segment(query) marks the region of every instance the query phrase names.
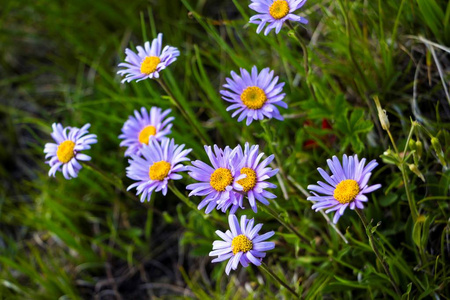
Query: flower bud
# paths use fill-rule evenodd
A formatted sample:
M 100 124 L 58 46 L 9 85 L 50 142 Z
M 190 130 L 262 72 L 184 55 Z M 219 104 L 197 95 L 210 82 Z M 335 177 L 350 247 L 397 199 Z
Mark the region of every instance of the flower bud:
M 418 140 L 415 142 L 416 152 L 419 159 L 422 157 L 423 151 L 423 145 L 421 141 L 419 140 Z
M 412 150 L 416 150 L 416 142 L 412 139 L 410 139 L 408 143 L 408 145 L 411 151 Z
M 441 164 L 445 167 L 446 167 L 447 163 L 444 156 L 441 145 L 439 141 L 436 137 L 434 137 L 431 139 L 431 143 Z
M 409 164 L 409 169 L 418 176 L 421 180 L 425 182 L 425 179 L 423 175 L 417 167 L 417 166 L 413 164 Z
M 380 156 L 384 162 L 384 163 L 398 165 L 400 164 L 400 159 L 398 155 L 390 149 L 388 149 Z
M 390 156 L 395 153 L 389 148 L 388 150 L 387 148 L 386 152 L 385 150 L 383 154 L 387 156 Z
M 383 110 L 380 104 L 379 100 L 377 96 L 374 97 L 374 101 L 375 101 L 378 113 L 378 115 L 382 128 L 387 131 L 390 127 L 390 124 L 385 110 Z
M 435 151 L 438 155 L 442 153 L 442 149 L 441 145 L 439 141 L 436 137 L 434 137 L 431 139 L 431 143 Z

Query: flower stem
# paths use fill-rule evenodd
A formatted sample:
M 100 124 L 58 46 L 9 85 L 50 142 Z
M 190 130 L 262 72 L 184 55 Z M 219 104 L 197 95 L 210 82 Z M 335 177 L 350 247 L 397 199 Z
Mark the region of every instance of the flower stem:
M 168 186 L 171 191 L 181 200 L 189 207 L 193 210 L 198 211 L 197 207 L 177 188 L 173 182 L 170 182 Z
M 320 212 L 327 222 L 329 226 L 331 226 L 336 232 L 343 240 L 346 244 L 348 244 L 348 240 L 346 239 L 344 235 L 330 219 L 326 213 L 322 210 L 318 211 Z M 304 188 L 289 175 L 288 175 L 287 179 L 290 181 L 294 188 L 295 188 L 299 190 L 306 198 L 310 196 L 311 196 Z M 314 203 L 316 202 L 312 201 L 310 202 Z
M 266 121 L 262 121 L 261 124 L 262 127 L 266 135 L 266 141 L 268 145 L 270 150 L 274 156 L 277 163 L 277 169 L 278 167 L 280 173 L 285 180 L 286 178 L 286 176 L 280 160 L 273 145 L 273 138 L 269 127 L 268 126 Z
M 182 201 L 190 208 L 197 213 L 203 217 L 204 219 L 209 218 L 213 219 L 216 223 L 222 224 L 224 222 L 221 220 L 216 218 L 212 215 L 208 215 L 202 214 L 202 212 L 198 210 L 197 206 L 177 188 L 173 182 L 174 181 L 171 181 L 168 186 L 171 191 Z
M 300 298 L 299 294 L 292 288 L 280 278 L 272 271 L 269 269 L 267 265 L 263 262 L 261 264 L 261 268 L 266 272 L 279 283 L 284 287 L 297 298 Z
M 86 168 L 96 173 L 106 181 L 126 195 L 126 196 L 132 200 L 139 200 L 139 197 L 136 195 L 127 190 L 123 184 L 123 181 L 117 176 L 113 174 L 104 172 L 97 166 L 91 162 L 84 161 L 83 164 Z
M 197 133 L 201 140 L 204 145 L 209 145 L 208 138 L 206 138 L 204 134 L 202 132 L 192 120 L 187 113 L 180 103 L 170 90 L 163 80 L 161 78 L 160 80 L 156 80 L 167 94 L 169 97 L 171 101 L 177 108 L 183 116 L 194 129 Z
M 395 142 L 391 133 L 389 129 L 388 128 L 387 132 L 393 146 L 396 153 L 399 154 L 399 152 Z
M 270 150 L 274 156 L 277 163 L 277 168 L 278 168 L 282 178 L 289 183 L 288 179 L 280 161 L 277 154 L 272 142 L 273 140 L 270 130 L 267 124 L 263 121 L 261 125 L 266 134 L 266 141 L 268 144 Z M 276 219 L 287 229 L 299 237 L 301 241 L 310 246 L 310 239 L 306 238 L 301 234 L 291 225 L 285 222 L 279 217 L 277 212 L 270 207 L 262 205 L 261 207 L 268 213 Z M 286 200 L 288 200 L 288 196 L 286 191 Z M 282 180 L 280 180 L 281 185 Z M 325 253 L 320 252 L 323 254 Z
M 401 296 L 401 293 L 394 280 L 389 270 L 389 266 L 388 265 L 379 252 L 375 242 L 371 228 L 368 227 L 366 219 L 364 214 L 360 209 L 356 208 L 355 209 L 355 210 L 362 222 L 365 229 L 367 235 L 369 239 L 369 243 L 378 260 L 379 260 L 382 266 L 397 294 Z
M 400 169 L 402 173 L 403 180 L 407 197 L 411 212 L 412 217 L 414 222 L 416 221 L 419 214 L 417 208 L 416 204 L 413 198 L 412 197 L 411 192 L 409 186 L 409 181 L 407 175 L 405 166 L 406 164 L 404 157 L 406 157 L 406 153 L 409 142 L 415 130 L 415 126 L 417 126 L 417 122 L 412 122 L 410 131 L 407 138 L 404 150 L 404 155 L 401 161 L 402 164 Z
M 301 47 L 303 52 L 303 63 L 305 71 L 306 82 L 309 89 L 314 99 L 314 100 L 318 101 L 316 97 L 315 92 L 308 79 L 309 75 L 310 68 L 309 67 L 309 59 L 307 47 L 304 42 L 302 38 L 295 29 L 293 25 L 288 21 L 286 23 L 289 29 L 291 29 L 294 33 L 294 37 L 297 41 Z
M 406 173 L 405 166 L 403 163 L 400 167 L 400 171 L 401 171 L 404 184 L 405 190 L 407 197 L 408 202 L 411 212 L 411 217 L 415 223 L 418 217 L 418 213 L 416 204 L 412 198 L 409 186 L 409 180 Z
M 83 164 L 86 168 L 91 170 L 99 175 L 104 179 L 110 183 L 117 188 L 118 188 L 126 193 L 128 193 L 124 187 L 121 179 L 115 175 L 110 173 L 106 173 L 103 171 L 98 167 L 91 162 L 89 161 L 84 161 Z
M 119 177 L 113 174 L 110 174 L 103 171 L 97 166 L 91 162 L 84 161 L 83 164 L 86 168 L 92 171 L 102 177 L 114 187 L 121 191 L 124 194 L 132 201 L 139 201 L 149 209 L 152 213 L 154 212 L 163 217 L 163 213 L 152 205 L 148 205 L 140 200 L 139 196 L 129 191 L 124 187 L 123 182 Z M 146 230 L 146 238 L 149 238 L 150 234 Z
M 261 205 L 262 210 L 266 212 L 274 218 L 283 226 L 289 231 L 297 236 L 304 244 L 309 245 L 310 245 L 311 241 L 312 240 L 307 238 L 299 232 L 291 225 L 287 223 L 281 218 L 279 217 L 279 213 L 278 213 L 269 206 Z M 315 249 L 311 248 L 311 250 L 317 253 L 324 254 L 326 254 L 322 252 Z
M 417 123 L 413 122 L 406 142 L 404 151 L 402 157 L 400 154 L 397 147 L 392 135 L 389 129 L 386 130 L 388 134 L 395 151 L 400 160 L 399 165 L 397 165 L 400 170 L 402 174 L 403 182 L 407 198 L 411 213 L 411 216 L 414 222 L 416 222 L 418 215 L 419 215 L 416 204 L 413 199 L 411 193 L 409 185 L 409 180 L 407 176 L 405 165 L 406 161 L 405 160 L 408 143 L 411 138 L 415 128 L 416 124 Z

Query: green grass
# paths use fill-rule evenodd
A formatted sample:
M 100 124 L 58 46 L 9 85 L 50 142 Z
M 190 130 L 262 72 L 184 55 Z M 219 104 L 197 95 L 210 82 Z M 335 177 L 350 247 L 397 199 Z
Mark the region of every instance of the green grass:
M 305 72 L 302 50 L 293 31 L 285 26 L 279 34 L 256 35 L 256 26 L 247 24 L 252 13 L 246 1 L 135 1 L 101 0 L 97 1 L 3 0 L 0 15 L 0 124 L 2 129 L 0 155 L 0 299 L 107 299 L 184 298 L 215 299 L 291 298 L 291 294 L 262 270 L 254 266 L 224 275 L 225 264 L 211 264 L 208 254 L 216 237 L 214 230 L 226 230 L 228 217 L 216 211 L 209 216 L 190 207 L 199 204 L 200 197 L 189 198 L 193 205 L 188 206 L 170 191 L 166 197 L 155 193 L 150 203 L 141 203 L 132 195 L 122 192 L 132 182 L 124 175 L 127 163 L 117 137 L 124 122 L 133 111 L 143 106 L 172 107 L 175 120 L 171 136 L 178 142 L 192 148 L 191 159 L 207 159 L 200 138 L 189 123 L 195 124 L 211 143 L 234 146 L 246 142 L 259 144 L 266 154 L 276 154 L 276 166 L 283 170 L 277 179 L 276 200 L 270 204 L 282 222 L 290 225 L 312 242 L 306 243 L 284 227 L 262 206 L 256 215 L 248 209 L 244 213 L 265 224 L 264 230 L 275 230 L 276 248 L 263 259 L 270 269 L 306 299 L 336 298 L 355 299 L 397 298 L 395 292 L 371 248 L 364 228 L 355 212 L 347 211 L 337 225 L 348 243 L 328 224 L 322 215 L 312 211 L 303 189 L 320 179 L 316 167 L 326 168 L 326 158 L 354 153 L 381 162 L 371 177 L 371 183 L 381 183 L 383 188 L 372 194 L 365 210 L 375 241 L 404 299 L 449 299 L 449 192 L 450 98 L 448 92 L 450 57 L 450 4 L 446 1 L 428 0 L 344 1 L 308 1 L 299 13 L 309 19 L 309 24 L 295 29 L 308 48 L 310 72 Z M 248 127 L 232 118 L 218 92 L 231 70 L 271 67 L 284 83 L 289 109 L 282 111 L 286 121 L 255 122 Z M 78 179 L 66 181 L 59 172 L 56 179 L 47 177 L 48 166 L 44 164 L 43 146 L 51 141 L 50 132 L 53 121 L 76 127 L 90 122 L 100 141 L 89 152 L 102 174 L 91 168 L 83 168 Z M 155 81 L 121 84 L 116 72 L 125 47 L 134 47 L 154 38 L 158 32 L 164 33 L 164 43 L 178 47 L 182 56 L 161 74 L 189 117 L 188 122 Z M 394 145 L 380 123 L 374 97 L 378 97 L 389 118 Z M 186 175 L 175 185 L 183 192 L 192 180 Z M 332 129 L 321 129 L 322 119 L 328 119 Z M 315 140 L 317 148 L 304 147 L 307 140 Z M 423 149 L 416 149 L 416 141 L 421 141 Z M 430 142 L 436 136 L 439 144 Z

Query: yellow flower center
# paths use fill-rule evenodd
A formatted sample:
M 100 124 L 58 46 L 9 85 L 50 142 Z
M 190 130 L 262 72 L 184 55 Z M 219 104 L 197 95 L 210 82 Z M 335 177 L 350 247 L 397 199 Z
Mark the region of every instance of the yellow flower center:
M 351 179 L 347 179 L 340 182 L 336 187 L 334 193 L 334 198 L 342 204 L 345 204 L 350 202 L 353 201 L 360 191 L 359 185 L 358 185 L 357 181 Z
M 152 136 L 156 134 L 156 129 L 154 126 L 150 125 L 148 125 L 140 131 L 138 138 L 139 142 L 144 144 L 148 144 L 150 136 Z
M 290 9 L 287 1 L 283 0 L 277 0 L 273 2 L 269 9 L 269 14 L 276 20 L 284 18 L 289 12 L 289 8 Z
M 246 237 L 246 236 L 242 234 L 233 238 L 232 243 L 232 250 L 234 255 L 235 255 L 240 252 L 244 252 L 245 253 L 249 251 L 253 248 L 253 244 L 251 240 Z
M 75 156 L 74 149 L 75 145 L 74 141 L 66 140 L 59 145 L 56 153 L 58 160 L 63 163 L 67 163 Z
M 141 65 L 141 70 L 140 68 L 141 73 L 149 75 L 150 74 L 156 71 L 158 65 L 161 61 L 159 57 L 157 56 L 149 56 L 145 58 Z
M 171 164 L 165 161 L 154 162 L 153 164 L 149 169 L 149 176 L 151 180 L 155 180 L 160 181 L 164 180 L 167 176 L 170 170 L 171 166 Z
M 231 171 L 225 168 L 218 168 L 218 169 L 214 171 L 212 175 L 210 177 L 210 185 L 217 191 L 222 192 L 220 191 L 225 191 L 226 187 L 232 183 L 233 179 L 231 172 Z
M 257 181 L 256 177 L 256 173 L 253 169 L 245 167 L 240 170 L 241 175 L 242 174 L 246 174 L 248 176 L 247 177 L 237 181 L 237 183 L 241 185 L 243 187 L 243 191 L 246 192 L 247 192 L 255 187 Z
M 261 108 L 267 100 L 267 98 L 265 93 L 261 88 L 254 86 L 250 86 L 252 87 L 247 87 L 242 93 L 240 97 L 243 103 L 250 109 L 256 110 Z

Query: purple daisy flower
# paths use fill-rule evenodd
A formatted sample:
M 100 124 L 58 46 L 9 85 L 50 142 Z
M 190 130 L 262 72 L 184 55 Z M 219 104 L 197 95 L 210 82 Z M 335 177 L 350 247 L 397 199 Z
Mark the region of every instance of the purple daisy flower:
M 329 176 L 321 167 L 317 169 L 327 183 L 318 181 L 318 185 L 309 185 L 307 188 L 312 191 L 313 196 L 308 197 L 307 200 L 318 201 L 311 207 L 316 210 L 328 209 L 326 213 L 336 211 L 333 221 L 336 224 L 348 206 L 353 211 L 355 208 L 364 209 L 363 203 L 368 201 L 366 194 L 374 191 L 380 188 L 380 184 L 369 186 L 367 184 L 372 173 L 371 172 L 378 164 L 374 159 L 365 166 L 366 158 L 359 161 L 357 155 L 348 157 L 344 153 L 343 158 L 342 165 L 337 157 L 333 156 L 332 160 L 328 158 L 327 163 L 333 175 Z M 321 197 L 316 192 L 323 194 Z
M 193 161 L 191 166 L 187 167 L 190 176 L 194 179 L 201 182 L 188 185 L 186 188 L 191 191 L 189 196 L 206 196 L 197 207 L 200 210 L 207 205 L 205 212 L 207 215 L 215 208 L 224 212 L 232 205 L 231 213 L 234 213 L 242 203 L 238 203 L 235 191 L 242 191 L 242 187 L 235 182 L 246 177 L 246 175 L 239 175 L 236 163 L 232 163 L 232 159 L 234 154 L 231 148 L 227 146 L 224 150 L 220 149 L 217 145 L 214 145 L 214 154 L 210 146 L 205 146 L 205 150 L 211 162 L 212 167 L 199 160 Z
M 137 181 L 129 186 L 127 190 L 137 187 L 137 195 L 141 195 L 140 199 L 142 203 L 146 200 L 150 201 L 151 195 L 153 191 L 157 192 L 162 191 L 163 196 L 167 194 L 167 188 L 169 180 L 180 180 L 182 177 L 178 172 L 186 171 L 186 167 L 180 163 L 191 160 L 186 157 L 193 149 L 183 150 L 186 145 L 175 145 L 173 139 L 164 138 L 160 143 L 154 140 L 150 141 L 149 145 L 143 145 L 141 152 L 142 157 L 137 155 L 132 155 L 127 168 L 127 177 Z
M 299 22 L 304 24 L 308 24 L 308 20 L 293 13 L 305 4 L 306 0 L 252 0 L 252 2 L 249 6 L 252 10 L 256 11 L 258 14 L 251 17 L 249 23 L 258 24 L 257 33 L 260 33 L 266 24 L 270 24 L 265 28 L 264 34 L 267 35 L 271 30 L 275 28 L 277 35 L 285 21 Z
M 228 220 L 229 220 L 230 230 L 228 230 L 224 233 L 218 230 L 215 233 L 224 240 L 213 241 L 213 250 L 208 254 L 211 256 L 219 256 L 211 261 L 212 263 L 221 262 L 229 259 L 225 271 L 228 276 L 231 269 L 236 270 L 240 261 L 242 267 L 247 267 L 251 263 L 257 266 L 261 265 L 262 258 L 266 255 L 265 251 L 271 250 L 275 248 L 275 242 L 264 242 L 266 240 L 274 235 L 274 230 L 261 235 L 257 234 L 264 224 L 258 224 L 254 227 L 254 219 L 248 220 L 245 215 L 241 216 L 240 225 L 237 218 L 234 214 L 230 214 Z
M 74 127 L 64 127 L 58 123 L 52 124 L 53 131 L 51 135 L 56 143 L 46 143 L 44 151 L 46 159 L 51 158 L 46 163 L 50 165 L 50 169 L 47 175 L 55 177 L 56 172 L 62 170 L 63 176 L 67 179 L 75 178 L 78 176 L 78 172 L 82 169 L 82 165 L 77 161 L 87 161 L 91 160 L 91 157 L 80 152 L 91 148 L 91 144 L 97 143 L 97 136 L 94 134 L 88 134 L 89 124 L 84 125 L 81 129 Z
M 265 181 L 277 174 L 278 170 L 267 166 L 274 160 L 274 155 L 271 155 L 261 162 L 260 162 L 265 153 L 259 153 L 259 145 L 253 145 L 250 147 L 248 142 L 246 142 L 243 152 L 240 145 L 235 148 L 236 155 L 233 158 L 236 162 L 241 174 L 247 175 L 247 177 L 238 181 L 237 184 L 241 185 L 244 190 L 240 193 L 236 193 L 236 197 L 238 198 L 238 203 L 242 203 L 242 200 L 245 194 L 253 211 L 257 212 L 256 200 L 265 205 L 269 205 L 269 201 L 265 198 L 273 199 L 277 196 L 265 190 L 267 188 L 276 188 L 276 185 Z
M 136 82 L 149 78 L 159 78 L 159 72 L 160 72 L 176 60 L 180 53 L 177 48 L 170 46 L 166 46 L 162 50 L 162 33 L 159 33 L 156 39 L 154 39 L 150 46 L 150 42 L 145 42 L 144 47 L 138 46 L 136 48 L 138 52 L 137 54 L 128 48 L 125 51 L 126 54 L 125 63 L 121 63 L 117 66 L 125 68 L 118 71 L 117 74 L 126 76 L 122 81 L 122 83 L 136 80 Z
M 172 124 L 171 123 L 175 117 L 171 117 L 164 119 L 171 111 L 171 108 L 164 111 L 158 107 L 151 107 L 149 112 L 142 106 L 140 114 L 136 109 L 134 112 L 134 117 L 130 116 L 128 120 L 124 124 L 122 128 L 122 134 L 118 137 L 123 140 L 119 145 L 128 148 L 125 152 L 125 156 L 139 155 L 143 145 L 148 144 L 152 140 L 161 141 L 163 137 L 171 133 Z
M 266 117 L 270 119 L 273 117 L 279 120 L 284 120 L 275 104 L 276 105 L 287 109 L 287 105 L 283 100 L 286 94 L 282 92 L 284 83 L 278 83 L 279 76 L 274 77 L 274 72 L 267 68 L 263 69 L 259 74 L 255 65 L 251 70 L 251 74 L 245 69 L 240 68 L 241 76 L 237 75 L 233 70 L 231 73 L 232 78 L 226 78 L 227 83 L 222 86 L 228 90 L 220 90 L 223 100 L 233 103 L 227 109 L 227 111 L 236 109 L 231 116 L 234 117 L 240 114 L 237 121 L 240 122 L 247 117 L 246 125 L 250 125 L 253 120 L 261 120 Z

